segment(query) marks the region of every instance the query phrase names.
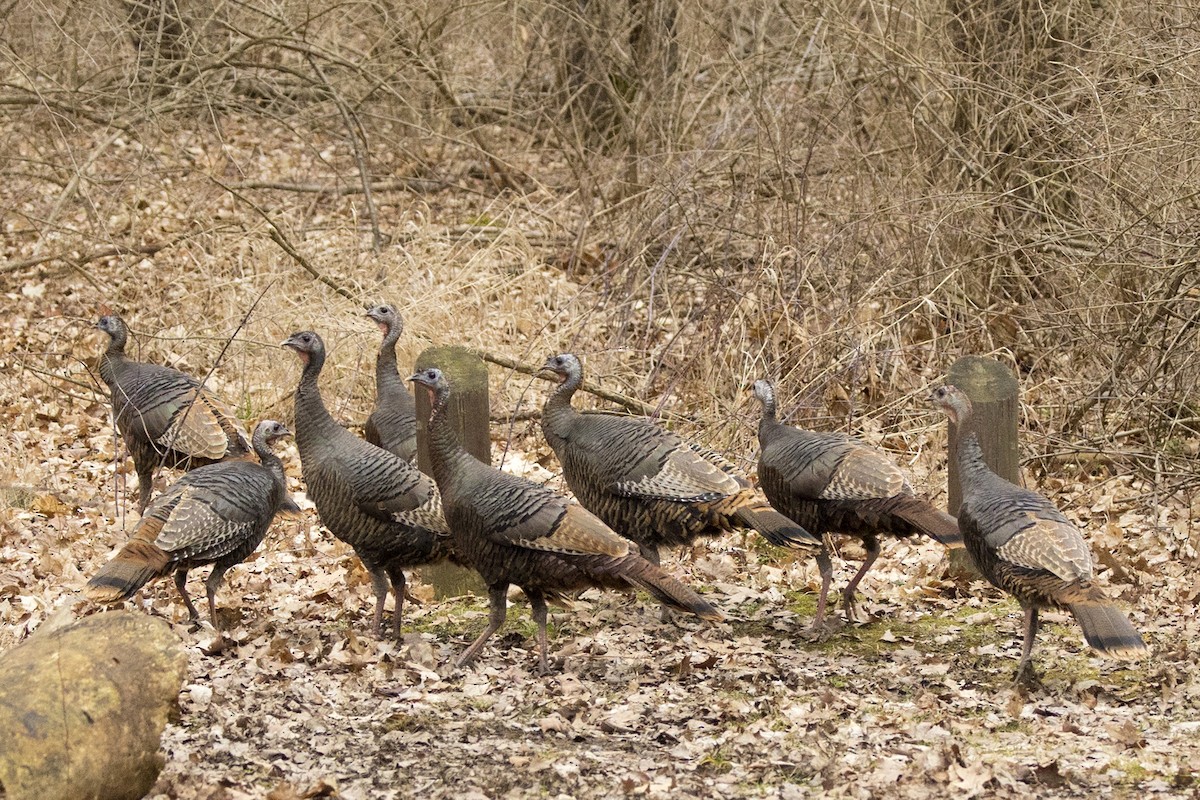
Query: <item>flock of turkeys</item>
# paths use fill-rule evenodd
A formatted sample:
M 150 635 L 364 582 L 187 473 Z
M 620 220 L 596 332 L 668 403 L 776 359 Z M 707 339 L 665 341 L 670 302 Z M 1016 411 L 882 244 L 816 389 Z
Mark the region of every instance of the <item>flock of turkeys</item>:
M 589 588 L 645 589 L 667 609 L 686 611 L 708 621 L 723 619 L 716 607 L 660 567 L 660 550 L 736 530 L 754 530 L 773 545 L 814 551 L 822 582 L 812 631 L 823 630 L 832 572 L 829 533 L 861 538 L 868 555 L 841 595 L 847 620 L 855 619 L 855 589 L 880 552 L 880 536 L 926 536 L 949 548 L 964 547 L 987 580 L 1018 599 L 1024 611 L 1024 642 L 1017 680 L 1035 679 L 1031 659 L 1040 608 L 1067 609 L 1079 623 L 1089 646 L 1118 660 L 1142 656 L 1147 647 L 1125 616 L 1093 581 L 1091 553 L 1079 530 L 1044 497 L 1000 479 L 985 463 L 973 425 L 970 399 L 955 386 L 940 387 L 930 398 L 962 431 L 958 448 L 963 500 L 957 520 L 919 498 L 899 468 L 881 450 L 845 434 L 804 431 L 778 421 L 773 386 L 762 379 L 752 389 L 761 406 L 759 488 L 720 455 L 696 446 L 645 418 L 576 410 L 570 402 L 583 380 L 582 364 L 572 353 L 549 357 L 538 375 L 555 382 L 540 423 L 577 503 L 557 491 L 487 465 L 465 451 L 445 413 L 454 388 L 437 368 L 423 369 L 406 379 L 429 394 L 432 410 L 428 425 L 432 477 L 414 467 L 417 428 L 413 398 L 397 369 L 395 346 L 404 324 L 393 306 L 383 304 L 366 311 L 384 332 L 376 369 L 377 404 L 360 439 L 332 418 L 320 394 L 319 378 L 327 354 L 319 334 L 297 331 L 282 344 L 297 354 L 303 368 L 295 393 L 295 436 L 307 491 L 325 528 L 352 547 L 371 576 L 376 600 L 372 628 L 380 636 L 388 590 L 394 595 L 393 635 L 400 633 L 407 568 L 448 560 L 477 570 L 488 588 L 491 612 L 486 630 L 459 656 L 459 665 L 472 661 L 505 620 L 509 585 L 523 589 L 538 628 L 539 667 L 547 671 L 547 605 Z M 87 583 L 87 596 L 104 604 L 128 599 L 150 580 L 171 574 L 193 622 L 199 617 L 185 587 L 188 570 L 208 563 L 214 567 L 205 583 L 210 617 L 220 633 L 214 597 L 226 571 L 256 550 L 276 513 L 299 510 L 286 491 L 285 471 L 271 444 L 293 433 L 276 420 L 260 421 L 249 441 L 231 411 L 196 379 L 173 369 L 127 358 L 128 327 L 119 316 L 103 316 L 95 325 L 111 339 L 98 368 L 112 395 L 113 413 L 138 475 L 140 521 L 126 546 Z M 150 502 L 153 475 L 161 466 L 190 470 Z

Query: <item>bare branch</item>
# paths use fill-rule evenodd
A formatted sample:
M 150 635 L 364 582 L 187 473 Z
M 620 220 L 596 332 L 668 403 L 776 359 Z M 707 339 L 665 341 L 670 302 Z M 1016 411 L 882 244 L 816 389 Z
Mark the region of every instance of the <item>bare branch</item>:
M 663 410 L 658 407 L 629 396 L 604 388 L 585 380 L 581 385 L 581 390 L 614 403 L 638 415 L 657 417 L 673 421 L 696 422 L 692 417 Z M 541 368 L 533 367 L 503 355 L 476 348 L 474 352 L 484 360 L 526 375 L 537 376 Z
M 68 253 L 57 253 L 29 258 L 0 265 L 0 274 L 19 270 L 58 260 L 65 261 L 76 267 L 95 261 L 112 257 L 134 255 L 142 257 L 153 255 L 167 248 L 196 235 L 195 233 L 189 233 L 172 239 L 141 245 L 116 245 L 79 256 L 74 256 Z

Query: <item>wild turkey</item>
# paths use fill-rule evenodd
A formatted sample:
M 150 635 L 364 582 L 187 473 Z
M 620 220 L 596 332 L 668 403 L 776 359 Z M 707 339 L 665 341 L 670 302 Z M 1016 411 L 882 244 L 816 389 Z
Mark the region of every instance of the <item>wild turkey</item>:
M 337 538 L 351 545 L 371 576 L 376 602 L 372 629 L 376 636 L 381 635 L 384 606 L 390 583 L 395 599 L 393 634 L 399 637 L 406 583 L 403 568 L 438 562 L 452 556 L 451 540 L 441 510 L 441 502 L 434 482 L 406 461 L 353 435 L 331 417 L 322 399 L 317 382 L 326 356 L 323 340 L 314 332 L 296 332 L 282 345 L 296 352 L 305 366 L 295 393 L 295 434 L 307 490 L 322 522 Z
M 1042 608 L 1066 609 L 1077 619 L 1088 644 L 1102 654 L 1113 659 L 1135 659 L 1147 654 L 1147 647 L 1130 622 L 1093 581 L 1092 554 L 1080 531 L 1046 497 L 1015 485 L 995 474 L 985 463 L 977 435 L 972 426 L 972 405 L 965 393 L 951 384 L 936 389 L 931 396 L 932 403 L 943 410 L 959 431 L 957 456 L 963 497 L 958 518 L 966 548 L 980 572 L 992 584 L 1017 598 L 1024 612 L 1024 643 L 1016 681 L 1037 680 L 1032 665 L 1032 651 L 1038 628 L 1038 611 Z
M 755 529 L 775 546 L 818 547 L 821 540 L 774 509 L 731 464 L 718 455 L 686 443 L 681 438 L 646 419 L 600 412 L 580 413 L 571 406 L 571 398 L 582 382 L 582 367 L 576 355 L 562 354 L 548 358 L 539 374 L 560 383 L 545 404 L 541 425 L 545 436 L 560 461 L 567 484 L 582 504 L 615 530 L 638 544 L 645 558 L 659 564 L 659 546 L 683 546 L 699 536 L 717 536 L 735 529 Z
M 489 589 L 490 617 L 486 630 L 463 652 L 458 665 L 470 663 L 506 618 L 508 585 L 517 584 L 529 599 L 533 618 L 537 624 L 541 672 L 547 672 L 547 600 L 560 601 L 573 592 L 593 587 L 629 590 L 640 585 L 666 605 L 688 611 L 708 621 L 722 619 L 719 612 L 687 587 L 630 550 L 629 542 L 609 529 L 599 518 L 547 487 L 501 471 L 474 458 L 462 446 L 444 412 L 452 387 L 436 367 L 418 372 L 409 379 L 429 388 L 432 410 L 428 426 L 433 475 L 441 491 L 446 515 L 461 556 L 481 574 Z
M 752 391 L 763 407 L 758 432 L 761 453 L 757 471 L 761 488 L 774 507 L 815 534 L 838 533 L 860 537 L 867 550 L 866 558 L 843 592 L 846 621 L 855 621 L 855 589 L 880 554 L 880 534 L 902 537 L 923 534 L 953 549 L 964 546 L 955 518 L 919 499 L 900 469 L 882 451 L 846 434 L 813 432 L 785 425 L 777 419 L 774 388 L 767 380 L 757 380 Z M 822 583 L 812 630 L 819 631 L 823 626 L 833 568 L 827 546 L 822 546 L 817 555 Z
M 365 315 L 376 322 L 383 333 L 383 339 L 376 361 L 376 407 L 365 424 L 364 434 L 367 441 L 407 461 L 412 461 L 417 451 L 415 406 L 414 399 L 397 370 L 396 344 L 403 329 L 403 320 L 394 307 L 386 303 L 369 307 Z
M 188 472 L 154 500 L 138 524 L 129 542 L 88 582 L 85 592 L 90 599 L 103 603 L 115 603 L 129 598 L 150 580 L 175 572 L 175 584 L 193 622 L 200 618 L 185 587 L 188 571 L 196 567 L 212 563 L 213 569 L 205 582 L 210 619 L 218 632 L 222 631 L 215 610 L 215 594 L 229 568 L 245 560 L 258 547 L 278 510 L 294 506 L 286 490 L 286 481 L 281 461 L 272 451 L 270 445 L 291 432 L 279 422 L 266 420 L 256 426 L 251 443 L 262 464 L 244 460 L 207 465 Z
M 172 368 L 135 361 L 125 355 L 129 329 L 121 316 L 105 315 L 94 326 L 110 336 L 110 344 L 98 363 L 100 376 L 110 389 L 115 420 L 133 460 L 139 483 L 138 511 L 144 513 L 150 497 L 154 472 L 161 465 L 186 469 L 247 456 L 250 450 L 245 434 L 230 409 L 192 377 Z

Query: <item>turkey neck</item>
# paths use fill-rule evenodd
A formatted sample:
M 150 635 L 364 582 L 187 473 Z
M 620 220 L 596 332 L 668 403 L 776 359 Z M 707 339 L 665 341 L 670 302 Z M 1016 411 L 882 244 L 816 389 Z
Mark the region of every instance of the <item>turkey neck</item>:
M 463 448 L 447 417 L 446 408 L 449 397 L 449 389 L 440 387 L 437 391 L 427 426 L 429 437 L 429 451 L 433 477 L 445 501 L 446 497 L 451 494 L 452 485 L 455 475 L 461 472 L 460 466 L 473 462 L 481 463 Z
M 383 338 L 376 362 L 376 380 L 377 394 L 395 394 L 395 392 L 404 390 L 403 382 L 400 378 L 397 367 L 396 345 L 401 334 L 400 325 L 389 325 L 387 334 Z
M 265 437 L 256 433 L 253 438 L 252 445 L 254 451 L 258 457 L 261 465 L 269 471 L 278 485 L 282 487 L 286 487 L 286 479 L 281 461 L 271 448 Z
M 295 435 L 297 446 L 302 452 L 321 440 L 331 440 L 333 430 L 343 430 L 328 412 L 320 393 L 318 380 L 325 358 L 323 351 L 307 353 L 308 358 L 295 393 L 295 413 L 297 421 Z
M 548 398 L 543 411 L 542 425 L 546 437 L 562 441 L 565 437 L 566 429 L 579 413 L 571 404 L 572 397 L 581 384 L 582 380 L 582 374 L 570 374 Z
M 965 497 L 969 492 L 991 473 L 985 461 L 977 433 L 973 422 L 972 413 L 957 407 L 958 427 L 957 453 L 960 475 L 960 483 Z
M 108 346 L 99 361 L 99 371 L 102 380 L 111 387 L 116 383 L 118 373 L 127 361 L 125 353 L 126 336 L 123 331 L 116 335 L 112 335 Z
M 780 431 L 787 427 L 780 423 L 776 415 L 776 406 L 774 396 L 760 398 L 762 412 L 758 429 L 760 444 L 771 441 Z

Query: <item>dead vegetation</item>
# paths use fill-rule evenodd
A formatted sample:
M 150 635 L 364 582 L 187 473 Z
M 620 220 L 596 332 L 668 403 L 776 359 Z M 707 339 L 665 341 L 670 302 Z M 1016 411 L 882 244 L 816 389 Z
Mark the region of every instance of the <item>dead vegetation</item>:
M 7 4 L 0 15 L 0 258 L 4 316 L 0 450 L 0 646 L 9 646 L 67 603 L 128 526 L 106 402 L 89 370 L 89 326 L 105 304 L 129 317 L 142 356 L 201 375 L 247 419 L 289 418 L 295 370 L 277 344 L 296 328 L 318 328 L 331 348 L 325 381 L 339 417 L 358 425 L 368 411 L 376 333 L 360 306 L 382 297 L 405 315 L 402 361 L 431 344 L 463 343 L 533 367 L 554 351 L 577 350 L 600 386 L 645 403 L 706 444 L 753 464 L 753 404 L 742 390 L 763 374 L 778 381 L 782 413 L 801 425 L 853 430 L 901 454 L 935 501 L 942 496 L 945 434 L 923 398 L 959 354 L 994 354 L 1021 375 L 1026 477 L 1086 525 L 1105 572 L 1157 654 L 1130 672 L 1092 660 L 1069 625 L 1038 641 L 1050 688 L 1046 696 L 1020 698 L 1005 685 L 1016 654 L 1016 611 L 981 588 L 949 585 L 929 548 L 891 546 L 863 588 L 885 619 L 816 647 L 798 639 L 816 572 L 743 541 L 721 542 L 674 565 L 717 596 L 733 621 L 712 629 L 672 629 L 612 596 L 555 617 L 563 676 L 533 679 L 524 619 L 475 672 L 447 673 L 440 666 L 483 625 L 482 604 L 430 603 L 401 648 L 359 638 L 367 586 L 345 551 L 314 527 L 284 524 L 221 596 L 242 645 L 219 660 L 192 649 L 190 688 L 158 791 L 168 797 L 321 796 L 323 780 L 345 797 L 538 794 L 855 795 L 1189 794 L 1194 791 L 1196 549 L 1200 279 L 1197 263 L 1197 11 L 1177 5 L 1129 2 L 856 4 L 647 2 L 556 4 L 132 0 L 94 5 L 40 1 Z M 496 451 L 524 471 L 557 470 L 531 418 L 546 395 L 526 374 L 492 366 Z M 154 610 L 179 618 L 167 587 L 148 593 Z

